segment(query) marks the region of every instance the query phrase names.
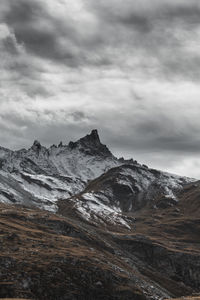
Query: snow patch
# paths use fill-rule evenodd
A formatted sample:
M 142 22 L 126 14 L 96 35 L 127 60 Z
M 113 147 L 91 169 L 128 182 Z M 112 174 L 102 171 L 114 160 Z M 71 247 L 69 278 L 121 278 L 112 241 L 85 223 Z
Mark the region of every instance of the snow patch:
M 82 199 L 83 200 L 75 199 L 75 207 L 82 215 L 87 221 L 92 221 L 95 219 L 99 221 L 99 222 L 108 223 L 114 225 L 120 225 L 130 229 L 130 227 L 127 222 L 124 218 L 120 209 L 120 208 L 114 206 L 110 207 L 109 206 L 104 204 L 97 198 L 95 196 L 93 193 L 85 193 Z

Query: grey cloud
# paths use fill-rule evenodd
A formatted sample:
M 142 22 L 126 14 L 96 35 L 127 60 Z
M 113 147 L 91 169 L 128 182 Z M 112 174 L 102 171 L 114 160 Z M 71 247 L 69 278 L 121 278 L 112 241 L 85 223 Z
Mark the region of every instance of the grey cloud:
M 148 153 L 162 153 L 163 157 L 171 153 L 172 156 L 180 155 L 182 152 L 182 155 L 193 154 L 199 154 L 200 144 L 200 139 L 195 136 L 191 136 L 189 132 L 186 134 L 174 134 L 162 136 L 156 134 L 157 128 L 154 133 L 150 135 L 147 132 L 142 134 L 143 136 L 140 135 L 140 131 L 133 129 L 127 129 L 126 135 L 117 135 L 116 132 L 106 138 L 107 142 L 110 143 L 113 149 L 117 149 L 117 152 L 122 154 L 128 152 L 129 156 L 135 153 L 143 153 L 144 158 Z
M 19 43 L 23 43 L 27 50 L 32 52 L 37 55 L 47 58 L 71 59 L 73 56 L 66 48 L 64 52 L 57 46 L 57 37 L 59 33 L 59 27 L 58 29 L 59 20 L 51 19 L 42 3 L 38 1 L 31 1 L 19 0 L 15 2 L 8 1 L 9 5 L 10 5 L 9 10 L 4 17 L 4 21 L 13 28 L 16 38 Z M 40 23 L 42 20 L 45 24 L 45 27 L 43 28 Z M 47 26 L 50 21 L 54 23 L 53 25 Z
M 6 51 L 13 55 L 18 55 L 19 51 L 17 47 L 16 42 L 14 40 L 11 36 L 6 37 L 3 41 L 4 52 L 5 51 Z
M 123 1 L 117 1 L 113 0 L 109 1 L 104 0 L 96 2 L 92 0 L 88 0 L 88 7 L 94 11 L 95 13 L 109 22 L 112 21 L 124 20 L 127 25 L 136 23 L 140 24 L 146 20 L 150 20 L 154 23 L 157 19 L 170 19 L 170 20 L 179 18 L 185 21 L 195 20 L 198 21 L 197 17 L 200 9 L 200 5 L 198 0 L 192 0 L 189 2 L 185 0 L 178 1 L 176 0 L 166 0 L 162 1 L 158 0 L 151 0 L 151 2 L 145 0 L 127 1 L 125 6 Z
M 56 11 L 53 15 L 49 13 L 48 9 L 42 1 L 38 0 L 33 1 L 29 0 L 19 0 L 15 1 L 7 0 L 7 12 L 1 16 L 2 21 L 6 23 L 13 30 L 17 42 L 23 45 L 26 50 L 31 56 L 38 57 L 44 60 L 49 60 L 54 63 L 64 65 L 70 68 L 79 68 L 91 66 L 98 67 L 111 65 L 112 61 L 107 55 L 101 47 L 105 48 L 105 40 L 101 35 L 101 33 L 97 32 L 91 36 L 88 33 L 86 27 L 85 31 L 80 33 L 80 26 L 73 20 L 67 17 L 64 19 L 57 16 Z M 26 70 L 27 74 L 31 68 L 30 76 L 34 74 L 36 66 L 31 66 L 28 64 Z M 19 65 L 16 65 L 16 69 L 21 71 L 26 69 L 22 67 L 20 70 Z M 81 26 L 84 28 L 85 24 Z
M 184 37 L 180 37 L 183 31 L 192 32 L 193 28 L 197 28 L 200 9 L 199 4 L 194 0 L 190 2 L 190 6 L 186 1 L 164 1 L 162 5 L 157 1 L 152 1 L 150 6 L 147 1 L 134 2 L 128 1 L 126 5 L 121 1 L 117 2 L 113 1 L 109 2 L 103 1 L 96 2 L 92 0 L 85 2 L 86 7 L 92 11 L 98 20 L 99 24 L 94 34 L 90 36 L 86 29 L 84 35 L 80 33 L 74 22 L 72 25 L 70 19 L 61 20 L 55 14 L 52 18 L 42 1 L 19 0 L 15 2 L 10 0 L 8 4 L 10 8 L 4 19 L 14 30 L 17 41 L 24 44 L 27 50 L 33 54 L 46 59 L 55 60 L 60 63 L 75 68 L 91 66 L 105 68 L 113 65 L 118 68 L 130 66 L 135 69 L 135 62 L 131 61 L 133 56 L 142 67 L 146 68 L 156 76 L 162 75 L 175 77 L 184 76 L 188 79 L 200 79 L 200 73 L 198 70 L 196 62 L 199 58 L 198 54 L 192 54 L 189 60 L 184 59 L 189 55 L 183 46 L 183 41 Z M 123 49 L 127 49 L 127 57 L 122 57 L 125 54 Z M 60 39 L 65 40 L 64 44 L 60 43 Z M 114 54 L 109 50 L 113 48 Z M 153 65 L 150 68 L 151 60 Z M 189 71 L 193 68 L 192 72 Z
M 26 0 L 18 0 L 15 2 L 8 0 L 8 6 L 9 8 L 3 19 L 14 31 L 17 41 L 25 46 L 27 50 L 33 54 L 41 57 L 44 59 L 56 60 L 62 64 L 65 64 L 70 67 L 77 67 L 80 65 L 95 64 L 93 65 L 109 64 L 109 60 L 104 57 L 100 57 L 93 52 L 99 44 L 103 44 L 105 40 L 102 40 L 101 35 L 97 33 L 91 37 L 90 37 L 86 29 L 84 34 L 80 33 L 76 23 L 67 17 L 63 20 L 58 17 L 55 10 L 54 16 L 50 15 L 46 7 L 42 1 L 38 0 L 34 1 Z M 64 45 L 59 41 L 64 40 Z
M 41 0 L 0 0 L 0 21 L 7 24 L 11 34 L 1 39 L 1 57 L 5 64 L 1 66 L 0 85 L 0 102 L 1 110 L 0 137 L 2 145 L 14 148 L 27 147 L 37 138 L 46 145 L 77 139 L 94 128 L 98 128 L 103 142 L 109 145 L 113 151 L 119 155 L 124 153 L 148 164 L 165 168 L 168 160 L 172 161 L 170 168 L 182 172 L 182 169 L 176 166 L 178 160 L 182 161 L 186 158 L 193 164 L 193 157 L 197 159 L 200 147 L 199 134 L 199 117 L 192 114 L 200 107 L 193 104 L 192 112 L 188 112 L 189 121 L 183 112 L 199 99 L 199 93 L 189 95 L 176 86 L 180 83 L 185 84 L 189 81 L 193 83 L 195 91 L 199 91 L 200 69 L 199 71 L 200 54 L 198 50 L 200 5 L 198 1 L 174 0 L 140 0 L 136 1 L 106 0 L 97 1 L 91 0 L 81 1 L 85 15 L 83 21 L 79 23 L 82 11 L 71 17 L 61 18 L 56 10 L 50 15 L 46 2 Z M 148 85 L 149 81 L 156 81 L 156 88 L 152 91 Z M 138 81 L 142 83 L 139 90 L 133 90 Z M 86 25 L 90 17 L 94 22 L 94 26 Z M 180 108 L 175 104 L 184 102 Z M 172 94 L 167 93 L 172 88 Z M 172 105 L 174 111 L 168 108 Z M 69 0 L 72 6 L 74 2 Z
M 190 1 L 190 4 L 186 1 L 154 1 L 141 1 L 129 2 L 125 6 L 123 2 L 107 1 L 102 1 L 98 2 L 90 1 L 90 8 L 94 10 L 99 19 L 103 24 L 104 42 L 109 44 L 113 43 L 113 47 L 118 47 L 120 54 L 120 45 L 126 48 L 130 56 L 137 57 L 140 61 L 140 66 L 145 62 L 143 68 L 151 69 L 150 62 L 156 59 L 157 63 L 153 62 L 152 70 L 155 76 L 164 76 L 174 78 L 185 77 L 186 80 L 200 80 L 200 74 L 198 66 L 198 61 L 200 57 L 199 52 L 191 53 L 184 47 L 187 37 L 196 42 L 196 47 L 198 47 L 195 32 L 199 27 L 200 4 L 196 1 Z M 109 39 L 114 35 L 115 39 Z
M 74 121 L 81 121 L 89 118 L 87 116 L 84 112 L 80 111 L 77 111 L 72 113 L 72 118 L 73 116 Z

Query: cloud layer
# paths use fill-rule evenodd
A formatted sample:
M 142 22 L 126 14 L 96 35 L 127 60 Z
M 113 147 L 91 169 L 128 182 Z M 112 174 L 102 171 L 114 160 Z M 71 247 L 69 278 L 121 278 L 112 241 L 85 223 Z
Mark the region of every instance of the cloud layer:
M 200 24 L 199 20 L 200 5 L 198 0 L 134 0 L 108 0 L 73 0 L 1 0 L 0 5 L 0 131 L 1 145 L 13 148 L 29 146 L 35 138 L 47 145 L 77 138 L 85 134 L 93 128 L 99 128 L 104 143 L 109 144 L 114 153 L 133 157 L 152 166 L 187 175 L 200 177 L 200 147 L 199 128 L 200 90 L 199 86 L 200 76 Z

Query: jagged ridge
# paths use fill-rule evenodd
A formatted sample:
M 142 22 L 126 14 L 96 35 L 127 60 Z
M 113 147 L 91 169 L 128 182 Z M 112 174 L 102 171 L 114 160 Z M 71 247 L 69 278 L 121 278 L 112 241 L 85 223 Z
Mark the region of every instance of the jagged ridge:
M 125 217 L 122 214 L 144 206 L 149 201 L 153 205 L 153 198 L 164 196 L 164 202 L 172 204 L 176 201 L 174 192 L 181 189 L 190 180 L 182 177 L 168 174 L 150 169 L 146 166 L 139 164 L 134 160 L 117 159 L 106 146 L 101 143 L 97 130 L 95 129 L 89 134 L 75 142 L 70 142 L 67 146 L 61 142 L 58 146 L 54 145 L 48 148 L 41 145 L 39 141 L 35 140 L 33 144 L 28 150 L 24 149 L 17 151 L 13 151 L 3 148 L 0 149 L 1 166 L 0 173 L 0 201 L 6 203 L 17 203 L 36 206 L 53 211 L 57 211 L 58 207 L 58 202 L 63 199 L 72 205 L 85 217 L 89 220 L 93 214 L 99 222 L 99 216 L 104 222 L 118 223 L 124 226 L 129 227 Z M 97 180 L 98 176 L 102 176 Z M 81 191 L 81 195 L 77 196 Z

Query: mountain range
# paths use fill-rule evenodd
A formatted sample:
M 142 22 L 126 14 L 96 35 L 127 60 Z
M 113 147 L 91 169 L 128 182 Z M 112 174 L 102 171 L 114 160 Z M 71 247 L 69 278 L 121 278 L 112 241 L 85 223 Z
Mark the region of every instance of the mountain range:
M 75 142 L 63 143 L 46 148 L 36 140 L 30 148 L 15 151 L 0 147 L 0 229 L 1 251 L 0 262 L 1 270 L 0 297 L 18 297 L 30 299 L 60 299 L 164 299 L 189 295 L 200 292 L 200 184 L 198 180 L 153 169 L 134 160 L 115 157 L 107 147 L 101 143 L 97 129 Z

